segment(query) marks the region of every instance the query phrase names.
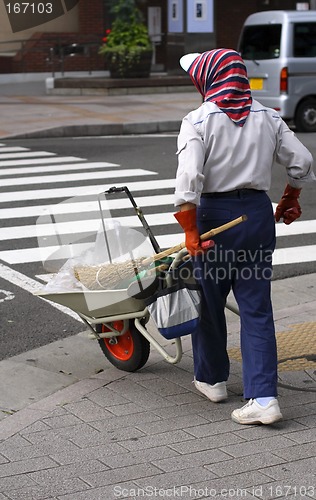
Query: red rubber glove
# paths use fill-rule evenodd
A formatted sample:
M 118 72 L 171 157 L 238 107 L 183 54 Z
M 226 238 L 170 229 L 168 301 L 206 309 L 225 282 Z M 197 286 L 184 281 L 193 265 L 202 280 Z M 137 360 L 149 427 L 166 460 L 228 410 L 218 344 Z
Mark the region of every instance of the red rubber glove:
M 196 208 L 193 209 L 181 211 L 174 214 L 175 217 L 185 232 L 185 241 L 186 247 L 190 255 L 193 256 L 204 253 L 205 249 L 209 248 L 215 244 L 211 239 L 207 242 L 203 243 L 200 242 L 200 236 L 196 224 Z
M 300 217 L 301 213 L 302 213 L 300 205 L 298 201 L 299 196 L 301 191 L 301 189 L 291 187 L 290 185 L 287 185 L 285 189 L 284 193 L 276 209 L 275 214 L 275 219 L 278 223 L 282 217 L 283 218 L 283 222 L 288 225 Z

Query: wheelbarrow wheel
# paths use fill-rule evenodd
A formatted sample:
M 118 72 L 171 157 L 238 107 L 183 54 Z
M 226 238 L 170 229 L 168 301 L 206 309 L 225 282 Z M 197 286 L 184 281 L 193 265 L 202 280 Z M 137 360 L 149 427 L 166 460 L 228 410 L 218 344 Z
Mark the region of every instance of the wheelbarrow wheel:
M 129 320 L 129 328 L 126 333 L 120 336 L 116 336 L 109 338 L 103 338 L 98 340 L 100 346 L 106 358 L 118 369 L 129 372 L 133 372 L 142 368 L 146 363 L 149 357 L 150 351 L 150 343 L 136 328 L 133 321 Z M 123 330 L 123 321 L 119 320 L 111 323 L 112 327 L 119 331 Z M 105 324 L 100 324 L 95 326 L 98 333 L 110 331 L 110 330 Z

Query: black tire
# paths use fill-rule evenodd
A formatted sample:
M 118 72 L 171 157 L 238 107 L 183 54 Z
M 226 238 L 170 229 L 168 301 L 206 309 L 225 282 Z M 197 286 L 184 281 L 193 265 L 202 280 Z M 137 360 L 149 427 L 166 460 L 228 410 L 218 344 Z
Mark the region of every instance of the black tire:
M 296 128 L 298 132 L 316 132 L 316 99 L 312 98 L 309 98 L 299 104 L 297 108 L 295 116 L 295 120 L 294 120 Z
M 129 320 L 129 328 L 125 335 L 113 337 L 109 339 L 102 338 L 98 340 L 101 349 L 105 356 L 112 365 L 123 371 L 130 372 L 134 372 L 142 368 L 146 363 L 149 357 L 150 351 L 150 343 L 137 329 L 134 324 L 133 320 Z M 96 331 L 99 333 L 109 330 L 106 325 L 100 324 L 96 326 Z M 112 323 L 113 327 L 118 330 L 123 328 L 123 321 L 117 321 Z M 115 343 L 112 344 L 113 340 Z

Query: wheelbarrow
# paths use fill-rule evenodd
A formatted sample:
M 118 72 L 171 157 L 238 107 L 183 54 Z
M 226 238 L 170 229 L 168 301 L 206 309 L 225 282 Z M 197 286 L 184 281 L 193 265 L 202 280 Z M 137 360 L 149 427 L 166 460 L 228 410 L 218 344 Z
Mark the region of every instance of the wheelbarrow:
M 164 338 L 163 346 L 158 332 L 150 333 L 147 327 L 150 317 L 145 301 L 152 294 L 156 291 L 158 285 L 163 286 L 171 286 L 175 275 L 174 271 L 183 265 L 190 266 L 189 258 L 184 242 L 162 252 L 141 210 L 136 204 L 134 199 L 126 186 L 123 187 L 113 187 L 104 193 L 107 196 L 119 193 L 123 193 L 127 195 L 155 252 L 151 260 L 159 265 L 154 268 L 154 278 L 150 280 L 148 285 L 144 286 L 145 280 L 134 279 L 127 284 L 123 281 L 123 285 L 110 289 L 88 290 L 90 289 L 52 291 L 44 289 L 34 294 L 45 299 L 62 305 L 75 311 L 88 328 L 89 332 L 89 338 L 97 340 L 104 355 L 112 365 L 121 370 L 131 372 L 141 369 L 146 363 L 150 354 L 150 347 L 154 347 L 168 363 L 175 364 L 181 361 L 182 355 L 182 346 L 181 337 L 166 342 Z M 203 235 L 203 239 L 210 238 L 214 235 L 246 220 L 246 215 L 241 217 Z M 107 233 L 104 221 L 102 204 L 98 201 L 104 235 Z M 53 254 L 51 261 L 57 261 L 60 257 L 60 249 Z M 238 315 L 238 310 L 234 305 L 226 304 L 228 309 Z M 168 350 L 171 344 L 176 354 L 171 355 Z M 105 243 L 109 254 L 109 241 L 105 237 Z

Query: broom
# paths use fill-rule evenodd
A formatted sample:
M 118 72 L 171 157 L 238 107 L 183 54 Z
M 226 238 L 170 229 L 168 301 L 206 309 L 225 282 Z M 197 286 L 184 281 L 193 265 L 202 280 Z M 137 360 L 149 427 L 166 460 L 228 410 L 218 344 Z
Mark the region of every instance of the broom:
M 185 241 L 179 244 L 149 257 L 143 257 L 122 262 L 110 263 L 94 266 L 76 266 L 73 268 L 76 279 L 82 283 L 87 289 L 95 290 L 110 289 L 120 284 L 120 287 L 124 287 L 124 280 L 127 287 L 131 279 L 144 271 L 144 273 L 156 273 L 166 269 L 169 265 L 164 265 L 162 261 L 160 266 L 149 268 L 152 264 L 182 250 L 185 246 Z M 205 233 L 200 236 L 201 241 L 206 241 L 214 236 L 239 224 L 247 219 L 247 215 L 243 215 L 223 225 L 213 229 Z

